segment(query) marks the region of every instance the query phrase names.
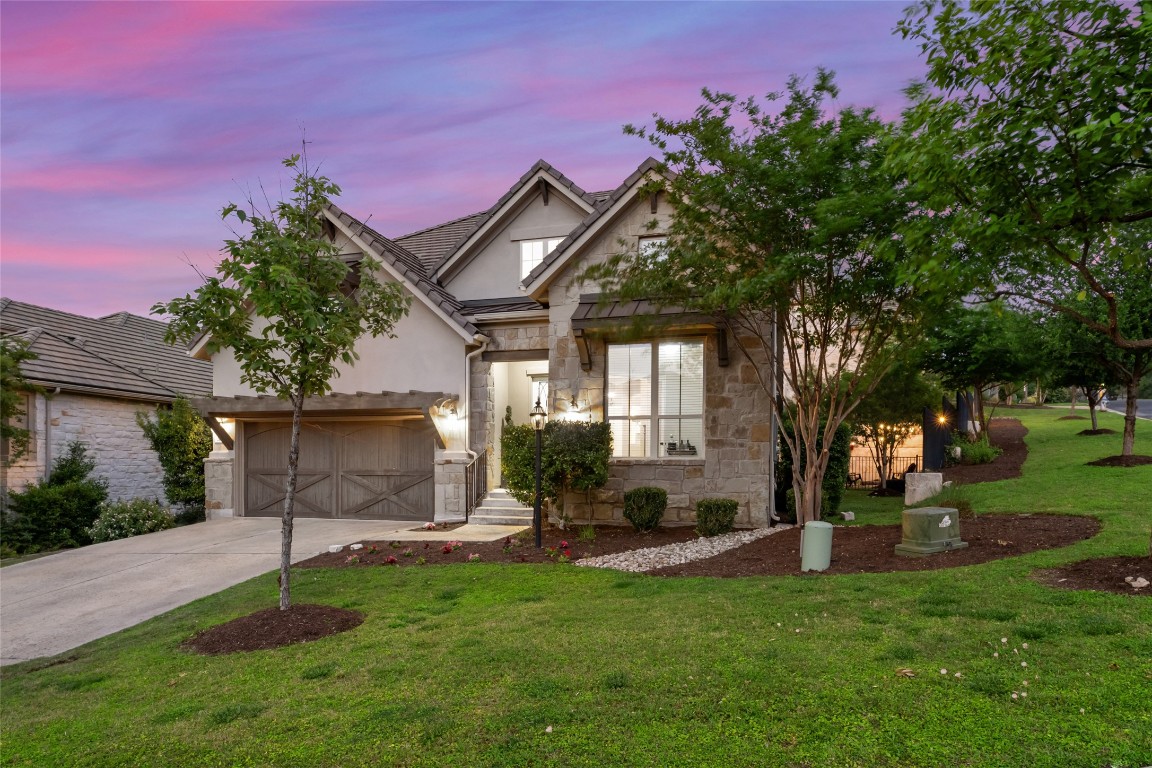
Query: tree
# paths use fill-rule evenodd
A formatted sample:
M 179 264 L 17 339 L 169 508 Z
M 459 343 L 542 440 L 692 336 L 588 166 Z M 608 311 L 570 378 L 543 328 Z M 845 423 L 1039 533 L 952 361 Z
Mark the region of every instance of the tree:
M 10 337 L 0 339 L 0 438 L 7 443 L 7 453 L 5 460 L 11 463 L 19 460 L 27 450 L 31 437 L 31 431 L 25 427 L 20 426 L 19 419 L 25 415 L 24 406 L 24 397 L 26 393 L 37 389 L 26 381 L 20 367 L 22 362 L 36 358 L 35 354 L 28 350 L 26 343 L 21 339 Z
M 928 334 L 923 363 L 926 368 L 939 374 L 944 385 L 955 390 L 974 389 L 976 415 L 982 431 L 986 435 L 991 414 L 986 411 L 984 393 L 992 388 L 1014 391 L 1019 383 L 1033 378 L 1044 366 L 1042 339 L 1034 322 L 1027 316 L 998 304 L 969 307 L 956 307 L 942 314 Z
M 926 211 L 937 212 L 949 222 L 956 241 L 967 246 L 960 259 L 938 252 L 925 265 L 926 271 L 963 272 L 984 296 L 1010 296 L 1022 304 L 1071 317 L 1123 351 L 1152 350 L 1152 328 L 1126 322 L 1140 311 L 1129 305 L 1124 288 L 1149 274 L 1152 210 L 1152 1 L 1058 0 L 1041 3 L 960 2 L 956 0 L 923 0 L 910 8 L 897 29 L 904 37 L 920 41 L 928 63 L 927 79 L 908 90 L 914 104 L 905 112 L 904 129 L 891 154 L 893 167 L 914 181 L 913 192 Z M 1125 455 L 1130 455 L 1133 440 L 1124 439 Z
M 1047 319 L 1044 326 L 1046 348 L 1045 355 L 1048 368 L 1048 382 L 1053 385 L 1068 387 L 1084 393 L 1089 407 L 1092 431 L 1098 429 L 1098 409 L 1101 399 L 1103 388 L 1116 382 L 1115 372 L 1106 362 L 1107 357 L 1117 354 L 1118 350 L 1104 339 L 1070 317 L 1057 315 Z
M 381 282 L 376 276 L 382 265 L 366 255 L 351 265 L 341 258 L 337 247 L 325 234 L 325 209 L 330 198 L 339 194 L 339 187 L 310 169 L 305 155 L 293 155 L 282 162 L 296 174 L 291 197 L 262 212 L 250 199 L 247 211 L 234 203 L 223 207 L 222 219 L 237 221 L 248 232 L 225 241 L 225 257 L 218 266 L 218 276 L 207 277 L 196 293 L 154 306 L 152 312 L 172 315 L 166 338 L 171 342 L 186 341 L 204 332 L 210 353 L 229 348 L 241 366 L 241 379 L 259 393 L 272 393 L 291 404 L 292 424 L 282 524 L 280 610 L 290 607 L 290 570 L 294 501 L 297 479 L 301 422 L 305 399 L 330 393 L 333 379 L 339 375 L 338 363 L 353 365 L 358 357 L 354 344 L 364 334 L 393 336 L 394 325 L 408 310 L 410 299 L 399 284 Z
M 586 274 L 601 281 L 604 292 L 721 317 L 752 366 L 778 420 L 796 427 L 780 436 L 793 454 L 811 457 L 807 462 L 792 462 L 792 481 L 800 523 L 820 518 L 823 479 L 834 434 L 895 361 L 902 343 L 914 337 L 934 295 L 923 291 L 930 285 L 914 280 L 895 227 L 909 212 L 898 180 L 883 169 L 890 130 L 868 110 L 848 108 L 827 115 L 825 101 L 838 95 L 831 73 L 820 70 L 811 89 L 792 77 L 779 114 L 766 113 L 757 101 L 704 90 L 704 102 L 691 119 L 677 121 L 656 116 L 652 129 L 628 128 L 660 149 L 669 179 L 664 186 L 674 211 L 666 248 L 650 253 L 622 253 Z M 784 99 L 785 93 L 768 95 L 769 103 Z
M 924 407 L 938 408 L 943 394 L 939 381 L 921 372 L 918 359 L 908 358 L 897 364 L 870 395 L 862 400 L 852 417 L 854 435 L 867 447 L 876 467 L 882 490 L 887 487 L 887 481 L 893 474 L 896 449 L 922 428 Z
M 157 407 L 154 421 L 146 413 L 137 413 L 136 420 L 157 455 L 163 470 L 165 495 L 169 503 L 179 505 L 183 514 L 193 519 L 202 519 L 205 504 L 204 461 L 212 449 L 211 431 L 207 424 L 183 397 L 175 399 L 170 407 Z

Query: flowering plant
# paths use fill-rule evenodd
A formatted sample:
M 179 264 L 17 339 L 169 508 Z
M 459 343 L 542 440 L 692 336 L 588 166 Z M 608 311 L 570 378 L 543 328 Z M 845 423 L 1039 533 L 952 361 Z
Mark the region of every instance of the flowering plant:
M 403 552 L 403 556 L 406 557 L 412 557 L 414 553 L 413 554 L 413 550 L 409 547 Z
M 435 530 L 437 525 L 433 522 L 426 522 L 423 527 L 424 530 Z
M 472 553 L 467 558 L 468 562 L 480 561 L 481 557 L 479 553 Z
M 383 564 L 388 565 L 393 565 L 398 562 L 396 556 L 390 555 L 384 560 Z

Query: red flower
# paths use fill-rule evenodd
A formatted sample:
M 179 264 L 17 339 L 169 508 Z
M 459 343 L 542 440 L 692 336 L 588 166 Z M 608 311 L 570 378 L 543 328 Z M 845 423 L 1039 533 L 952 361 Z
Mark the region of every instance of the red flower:
M 562 540 L 558 546 L 562 549 L 566 549 L 569 547 L 569 543 L 565 540 Z
M 571 558 L 571 553 L 569 549 L 565 549 L 563 552 L 563 556 Z
M 384 564 L 395 564 L 398 562 L 395 556 L 390 555 L 385 559 Z
M 450 554 L 453 550 L 453 547 L 449 545 L 444 545 L 441 549 L 442 553 L 446 554 Z

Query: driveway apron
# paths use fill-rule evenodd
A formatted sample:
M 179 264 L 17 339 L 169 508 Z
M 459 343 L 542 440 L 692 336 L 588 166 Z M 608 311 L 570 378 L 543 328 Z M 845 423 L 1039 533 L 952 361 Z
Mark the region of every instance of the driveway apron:
M 67 551 L 0 569 L 0 664 L 9 664 L 63 652 L 278 568 L 281 542 L 279 518 L 234 518 L 222 519 Z M 375 539 L 386 539 L 416 526 L 413 522 L 300 519 L 294 523 L 293 562 L 311 557 L 333 545 Z

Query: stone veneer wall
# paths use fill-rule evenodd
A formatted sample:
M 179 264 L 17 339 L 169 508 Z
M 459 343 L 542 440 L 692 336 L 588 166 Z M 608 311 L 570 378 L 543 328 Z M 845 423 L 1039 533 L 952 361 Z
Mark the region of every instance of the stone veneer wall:
M 694 523 L 696 502 L 705 498 L 732 498 L 740 503 L 737 526 L 766 526 L 773 495 L 773 424 L 767 395 L 761 386 L 753 360 L 743 353 L 737 339 L 728 337 L 730 365 L 721 368 L 718 357 L 717 331 L 687 331 L 668 334 L 668 338 L 705 338 L 705 452 L 701 459 L 613 459 L 610 468 L 610 478 L 604 489 L 593 493 L 590 507 L 583 494 L 571 494 L 564 509 L 576 523 L 590 519 L 598 522 L 623 523 L 623 492 L 641 486 L 656 486 L 668 490 L 669 498 L 664 520 L 670 523 Z M 574 397 L 590 404 L 591 419 L 602 420 L 606 372 L 606 341 L 589 339 L 590 371 L 582 370 L 570 320 L 582 294 L 597 292 L 599 286 L 576 279 L 587 264 L 602 262 L 621 249 L 622 243 L 634 248 L 638 238 L 660 233 L 661 224 L 672 214 L 662 197 L 654 217 L 647 199 L 639 200 L 589 246 L 581 263 L 570 267 L 549 288 L 550 385 L 551 413 L 562 413 L 564 402 Z
M 165 500 L 162 481 L 163 474 L 157 456 L 135 420 L 136 412 L 154 412 L 155 403 L 96 397 L 66 392 L 54 395 L 36 395 L 31 414 L 34 434 L 32 449 L 22 460 L 4 470 L 5 487 L 16 491 L 23 490 L 29 482 L 42 480 L 51 464 L 66 452 L 68 443 L 78 440 L 86 446 L 89 456 L 96 461 L 94 475 L 108 480 L 109 499 L 145 497 Z

